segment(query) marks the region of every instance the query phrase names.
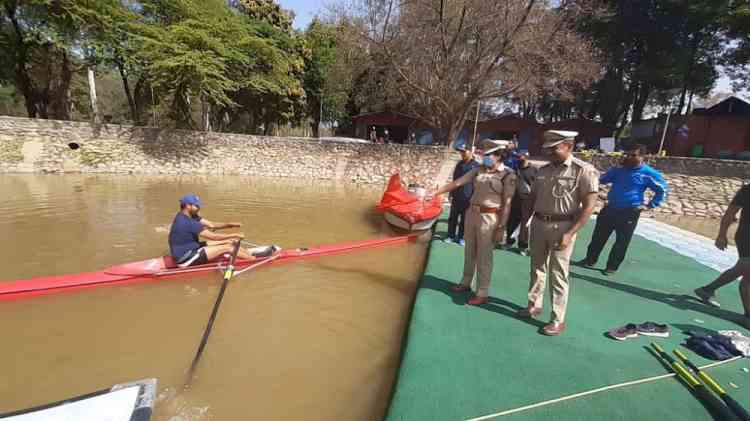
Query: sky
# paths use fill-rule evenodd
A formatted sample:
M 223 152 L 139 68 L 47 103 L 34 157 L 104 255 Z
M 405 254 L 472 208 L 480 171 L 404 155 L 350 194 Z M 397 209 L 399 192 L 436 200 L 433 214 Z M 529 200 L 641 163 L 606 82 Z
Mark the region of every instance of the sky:
M 326 2 L 319 0 L 278 0 L 280 5 L 285 9 L 294 11 L 296 15 L 293 25 L 295 29 L 305 29 L 315 15 L 324 9 Z

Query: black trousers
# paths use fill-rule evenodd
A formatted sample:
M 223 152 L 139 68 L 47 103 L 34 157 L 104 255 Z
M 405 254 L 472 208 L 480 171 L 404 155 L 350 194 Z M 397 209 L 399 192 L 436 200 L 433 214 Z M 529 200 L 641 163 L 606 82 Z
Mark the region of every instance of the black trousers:
M 463 239 L 464 236 L 465 220 L 466 211 L 469 206 L 469 202 L 467 202 L 456 200 L 452 200 L 448 223 L 448 237 L 457 241 Z
M 521 198 L 519 194 L 514 194 L 511 203 L 511 208 L 506 226 L 506 235 L 505 240 L 506 244 L 511 245 L 516 241 L 510 237 L 516 229 L 520 224 L 522 220 L 522 202 Z M 529 244 L 522 244 L 519 240 L 519 246 L 522 248 L 527 248 Z
M 606 267 L 608 269 L 617 270 L 624 259 L 629 245 L 638 222 L 641 211 L 637 208 L 613 209 L 609 207 L 604 207 L 598 215 L 592 239 L 588 247 L 587 255 L 585 260 L 592 265 L 596 263 L 602 250 L 614 230 L 616 236 L 616 240 L 610 252 Z

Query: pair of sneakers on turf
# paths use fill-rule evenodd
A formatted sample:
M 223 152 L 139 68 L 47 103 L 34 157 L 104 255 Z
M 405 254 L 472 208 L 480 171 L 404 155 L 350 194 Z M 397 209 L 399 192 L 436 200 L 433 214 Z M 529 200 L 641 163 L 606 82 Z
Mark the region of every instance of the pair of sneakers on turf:
M 669 337 L 669 327 L 665 324 L 661 324 L 649 321 L 641 324 L 628 324 L 609 331 L 607 335 L 614 339 L 621 341 L 637 337 L 640 335 L 644 336 L 661 337 Z

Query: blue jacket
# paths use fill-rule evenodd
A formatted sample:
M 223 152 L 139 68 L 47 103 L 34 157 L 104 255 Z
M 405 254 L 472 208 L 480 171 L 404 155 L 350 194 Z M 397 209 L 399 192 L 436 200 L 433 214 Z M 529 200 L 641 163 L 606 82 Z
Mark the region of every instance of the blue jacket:
M 467 184 L 456 189 L 451 194 L 451 199 L 454 201 L 464 203 L 469 203 L 470 200 L 473 193 L 473 183 L 467 183 Z M 453 173 L 453 180 L 456 180 L 472 170 L 479 167 L 481 165 L 472 158 L 468 163 L 462 160 L 457 163 Z
M 639 167 L 635 168 L 618 167 L 612 168 L 600 177 L 600 184 L 612 184 L 612 188 L 608 195 L 608 206 L 614 209 L 634 208 L 643 205 L 645 189 L 650 189 L 656 194 L 647 206 L 650 208 L 655 208 L 659 206 L 666 197 L 668 188 L 666 182 L 661 174 L 650 166 L 644 164 Z

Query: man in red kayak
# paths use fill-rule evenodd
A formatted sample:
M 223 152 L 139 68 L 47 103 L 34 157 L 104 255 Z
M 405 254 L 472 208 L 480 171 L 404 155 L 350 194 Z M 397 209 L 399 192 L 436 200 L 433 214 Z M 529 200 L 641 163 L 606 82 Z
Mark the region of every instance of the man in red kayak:
M 191 194 L 187 194 L 180 199 L 180 211 L 176 215 L 171 226 L 169 237 L 170 252 L 176 264 L 180 267 L 185 267 L 205 264 L 226 253 L 232 253 L 234 242 L 242 240 L 245 236 L 241 233 L 220 234 L 213 231 L 220 229 L 241 227 L 241 223 L 231 223 L 211 222 L 198 215 L 202 204 L 198 196 Z M 276 246 L 269 246 L 250 249 L 239 248 L 238 258 L 246 260 L 252 260 L 262 257 L 266 257 L 279 252 L 280 248 Z M 201 241 L 202 236 L 206 241 Z

